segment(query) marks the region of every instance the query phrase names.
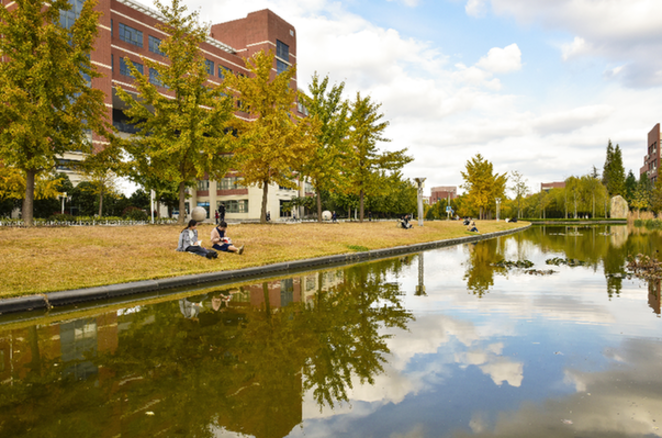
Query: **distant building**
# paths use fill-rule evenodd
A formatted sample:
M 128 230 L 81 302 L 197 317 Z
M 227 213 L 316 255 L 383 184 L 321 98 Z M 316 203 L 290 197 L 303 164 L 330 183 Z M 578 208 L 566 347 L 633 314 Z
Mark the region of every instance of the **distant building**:
M 437 201 L 442 200 L 454 199 L 457 198 L 457 186 L 442 186 L 440 187 L 433 187 L 431 190 L 431 195 L 429 199 L 430 205 L 435 204 Z
M 658 122 L 648 134 L 647 149 L 647 153 L 644 157 L 644 165 L 640 169 L 640 177 L 647 176 L 653 185 L 657 180 L 660 164 L 660 142 L 661 138 L 660 125 Z
M 565 188 L 566 185 L 565 182 L 553 182 L 549 183 L 541 183 L 541 192 L 543 191 L 548 192 L 552 189 L 557 188 Z

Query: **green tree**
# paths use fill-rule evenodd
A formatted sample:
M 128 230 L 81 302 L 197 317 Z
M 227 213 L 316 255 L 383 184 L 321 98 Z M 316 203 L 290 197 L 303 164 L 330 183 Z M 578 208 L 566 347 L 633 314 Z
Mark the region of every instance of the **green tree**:
M 638 218 L 641 210 L 647 210 L 651 205 L 651 196 L 652 190 L 651 183 L 646 174 L 642 174 L 640 178 L 637 188 L 635 192 L 632 204 L 632 208 L 637 209 Z
M 659 216 L 662 211 L 662 179 L 658 178 L 651 193 L 650 198 L 650 207 L 653 212 L 659 217 Z
M 321 195 L 322 191 L 331 191 L 343 183 L 341 162 L 343 141 L 348 132 L 348 107 L 347 102 L 342 100 L 342 94 L 345 84 L 343 82 L 327 91 L 329 84 L 328 76 L 321 80 L 316 72 L 308 89 L 308 94 L 300 93 L 299 100 L 303 102 L 311 117 L 316 117 L 320 124 L 320 129 L 315 137 L 315 149 L 308 162 L 303 168 L 302 173 L 309 178 L 316 192 L 317 213 L 318 221 L 322 223 L 322 203 Z
M 511 171 L 511 177 L 514 185 L 509 188 L 514 193 L 517 206 L 517 218 L 521 218 L 521 207 L 522 199 L 526 197 L 529 191 L 527 183 L 528 179 L 524 178 L 522 174 L 517 171 Z
M 626 201 L 631 205 L 635 192 L 637 188 L 637 181 L 635 176 L 632 170 L 630 170 L 626 178 L 625 183 L 625 197 Z
M 371 102 L 370 97 L 362 98 L 359 92 L 351 105 L 349 140 L 349 149 L 344 161 L 351 192 L 357 195 L 359 199 L 359 221 L 364 222 L 365 196 L 378 193 L 382 188 L 381 183 L 381 171 L 398 171 L 409 162 L 413 161 L 413 157 L 406 155 L 407 148 L 397 151 L 380 153 L 377 147 L 377 143 L 390 141 L 382 136 L 389 123 L 382 120 L 383 116 L 379 111 L 381 104 Z
M 98 216 L 103 216 L 103 208 L 104 196 L 118 197 L 119 194 L 116 183 L 118 175 L 123 174 L 126 165 L 121 158 L 122 155 L 116 142 L 102 150 L 89 155 L 76 168 L 84 174 L 84 179 L 90 182 L 92 193 L 98 196 Z
M 60 22 L 61 14 L 72 7 L 66 0 L 56 0 L 49 3 L 39 0 L 17 1 L 12 11 L 0 4 L 0 56 L 10 58 L 12 62 L 0 62 L 0 159 L 6 164 L 23 172 L 25 179 L 25 194 L 23 200 L 23 220 L 28 227 L 33 224 L 35 180 L 37 174 L 54 170 L 58 157 L 70 150 L 80 150 L 84 153 L 92 153 L 92 144 L 89 138 L 90 131 L 106 136 L 108 124 L 105 119 L 104 92 L 89 86 L 90 79 L 100 76 L 91 63 L 90 56 L 97 35 L 99 12 L 95 10 L 97 4 L 95 0 L 86 1 L 74 24 L 67 29 Z
M 304 165 L 313 153 L 317 134 L 315 120 L 303 119 L 296 116 L 296 91 L 289 86 L 296 70 L 292 67 L 272 78 L 272 70 L 274 59 L 273 53 L 267 54 L 261 51 L 247 61 L 247 66 L 251 73 L 250 77 L 238 76 L 228 76 L 225 81 L 227 87 L 238 92 L 242 107 L 251 115 L 251 121 L 234 120 L 240 139 L 235 152 L 235 157 L 246 185 L 257 184 L 262 190 L 261 223 L 266 223 L 268 185 L 276 183 L 285 187 L 293 188 L 297 186 L 293 181 L 297 170 L 301 171 Z
M 623 165 L 621 149 L 618 144 L 614 147 L 613 146 L 611 140 L 609 140 L 607 148 L 605 164 L 604 163 L 602 183 L 607 187 L 609 195 L 612 196 L 620 195 L 625 197 L 625 171 Z
M 483 158 L 481 154 L 477 154 L 475 157 L 467 161 L 466 166 L 466 171 L 461 173 L 465 182 L 462 186 L 467 192 L 467 201 L 478 209 L 480 219 L 484 218 L 488 207 L 494 205 L 496 197 L 505 198 L 506 183 L 508 179 L 506 173 L 500 175 L 493 172 L 493 167 L 492 163 Z
M 155 5 L 164 18 L 163 24 L 155 25 L 169 36 L 160 43 L 160 48 L 171 62 L 166 65 L 144 58 L 146 74 L 140 73 L 127 57 L 127 62 L 134 77 L 138 96 L 131 95 L 119 87 L 116 88 L 118 95 L 130 107 L 124 112 L 141 131 L 123 144 L 133 159 L 132 164 L 140 175 L 151 174 L 152 180 L 173 182 L 178 185 L 179 199 L 179 223 L 184 224 L 185 212 L 186 187 L 205 176 L 221 179 L 231 164 L 230 155 L 233 137 L 227 128 L 234 111 L 231 98 L 225 94 L 223 86 L 213 86 L 209 82 L 203 53 L 199 45 L 207 37 L 207 29 L 198 23 L 198 12 L 187 14 L 187 8 L 177 0 L 173 0 L 168 7 L 157 0 Z

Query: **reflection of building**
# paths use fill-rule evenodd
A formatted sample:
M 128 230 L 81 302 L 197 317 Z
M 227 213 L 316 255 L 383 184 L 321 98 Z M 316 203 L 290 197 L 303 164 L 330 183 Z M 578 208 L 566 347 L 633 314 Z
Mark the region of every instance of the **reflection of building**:
M 543 191 L 548 192 L 552 189 L 559 188 L 565 188 L 565 182 L 551 182 L 549 183 L 541 183 L 541 192 Z
M 431 195 L 429 199 L 429 204 L 434 204 L 441 200 L 448 200 L 448 199 L 452 200 L 457 198 L 457 186 L 441 186 L 439 187 L 435 187 L 431 188 Z
M 658 122 L 648 134 L 647 147 L 647 152 L 644 158 L 644 164 L 640 169 L 640 177 L 646 176 L 654 185 L 657 179 L 661 162 L 660 144 L 661 136 L 660 124 Z

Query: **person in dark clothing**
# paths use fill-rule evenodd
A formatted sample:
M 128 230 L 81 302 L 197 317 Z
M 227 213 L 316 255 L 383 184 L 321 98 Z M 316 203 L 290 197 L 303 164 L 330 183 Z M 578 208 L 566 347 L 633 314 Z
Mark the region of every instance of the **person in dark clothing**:
M 219 218 L 222 223 L 225 219 L 225 217 L 226 209 L 224 203 L 221 203 L 218 208 L 218 211 L 220 218 Z

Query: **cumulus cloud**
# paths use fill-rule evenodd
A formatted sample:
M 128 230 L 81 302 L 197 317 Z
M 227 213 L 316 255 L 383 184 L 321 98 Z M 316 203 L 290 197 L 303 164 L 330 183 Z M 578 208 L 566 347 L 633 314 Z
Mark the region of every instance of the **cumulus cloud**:
M 521 61 L 521 52 L 517 44 L 512 44 L 502 49 L 502 48 L 495 47 L 489 50 L 487 56 L 481 58 L 476 65 L 478 67 L 494 73 L 505 73 L 520 70 L 522 66 Z
M 662 85 L 662 58 L 650 55 L 662 51 L 662 28 L 659 24 L 659 18 L 662 14 L 662 2 L 655 0 L 617 0 L 605 1 L 583 0 L 488 0 L 495 14 L 500 15 L 511 16 L 522 23 L 529 25 L 541 24 L 550 29 L 567 31 L 575 35 L 573 40 L 561 45 L 561 52 L 563 60 L 570 60 L 585 56 L 601 57 L 613 62 L 627 65 L 617 78 L 630 87 L 649 87 Z

